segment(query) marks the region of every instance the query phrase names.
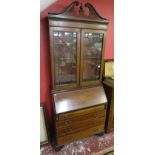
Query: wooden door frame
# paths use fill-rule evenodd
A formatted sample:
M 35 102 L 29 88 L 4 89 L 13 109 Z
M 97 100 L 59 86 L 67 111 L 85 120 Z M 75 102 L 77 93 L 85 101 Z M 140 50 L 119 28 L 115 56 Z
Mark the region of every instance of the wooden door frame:
M 52 76 L 52 83 L 53 89 L 58 90 L 60 90 L 70 88 L 77 88 L 79 85 L 79 67 L 80 69 L 79 65 L 80 67 L 79 63 L 80 64 L 79 60 L 80 52 L 80 29 L 76 28 L 59 27 L 50 27 L 49 30 L 50 28 L 49 32 L 50 30 L 50 56 L 52 61 L 51 64 L 51 68 L 53 72 L 51 72 Z M 57 86 L 55 83 L 56 76 L 55 71 L 55 66 L 54 51 L 54 43 L 53 32 L 55 31 L 72 32 L 76 32 L 77 34 L 77 45 L 76 49 L 77 53 L 76 58 L 77 56 L 77 69 L 76 76 L 77 74 L 76 78 L 77 76 L 76 80 L 77 80 L 75 84 L 64 84 L 60 86 Z
M 91 86 L 96 85 L 97 85 L 101 84 L 102 80 L 103 69 L 104 61 L 105 46 L 106 38 L 107 33 L 106 30 L 102 30 L 96 29 L 98 30 L 90 29 L 81 29 L 81 57 L 80 72 L 80 86 L 88 86 L 93 85 Z M 83 63 L 84 65 L 83 58 L 83 54 L 84 50 L 83 52 L 84 42 L 84 34 L 85 32 L 96 33 L 102 33 L 104 34 L 102 48 L 101 61 L 100 68 L 101 66 L 100 72 L 100 76 L 99 80 L 89 81 L 82 81 L 83 73 Z

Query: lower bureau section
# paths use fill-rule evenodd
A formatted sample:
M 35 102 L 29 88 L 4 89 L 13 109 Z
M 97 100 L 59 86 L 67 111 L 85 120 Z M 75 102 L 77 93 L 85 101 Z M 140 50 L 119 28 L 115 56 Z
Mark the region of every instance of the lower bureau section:
M 74 133 L 64 136 L 61 137 L 57 137 L 57 142 L 59 145 L 73 141 L 83 138 L 88 137 L 86 136 L 91 136 L 91 135 L 99 133 L 104 132 L 104 125 L 99 125 L 101 126 L 97 126 L 83 130 L 78 132 Z
M 65 113 L 66 114 L 60 114 L 55 117 L 60 119 L 55 119 L 56 121 L 55 120 L 56 137 L 57 145 L 63 145 L 72 141 L 78 140 L 98 133 L 104 133 L 106 114 L 106 105 L 102 104 L 101 105 L 90 107 L 87 108 L 74 111 Z
M 95 126 L 99 126 L 104 124 L 104 122 L 105 118 L 103 117 L 99 117 L 101 118 L 95 118 L 97 119 L 92 118 L 87 120 L 83 120 L 77 123 L 76 121 L 75 124 L 66 125 L 66 126 L 62 128 L 58 128 L 56 132 L 57 132 L 57 134 L 59 137 L 62 136 L 76 132 L 83 130 L 85 130 L 89 128 L 91 128 Z

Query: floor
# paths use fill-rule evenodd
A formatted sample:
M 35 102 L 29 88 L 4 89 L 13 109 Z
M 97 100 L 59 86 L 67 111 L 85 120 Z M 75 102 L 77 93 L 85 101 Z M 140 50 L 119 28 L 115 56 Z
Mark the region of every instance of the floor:
M 102 155 L 108 152 L 106 150 L 110 149 L 108 150 L 110 151 L 112 147 L 113 150 L 114 140 L 114 134 L 113 132 L 111 133 L 105 134 L 102 136 L 93 136 L 86 138 L 83 139 L 78 141 L 75 141 L 64 146 L 60 151 L 56 152 L 53 147 L 49 144 L 45 146 L 41 147 L 40 151 L 40 155 Z M 113 155 L 113 152 L 110 153 L 105 155 Z
M 109 152 L 111 153 L 107 153 L 106 155 L 114 155 L 114 152 Z

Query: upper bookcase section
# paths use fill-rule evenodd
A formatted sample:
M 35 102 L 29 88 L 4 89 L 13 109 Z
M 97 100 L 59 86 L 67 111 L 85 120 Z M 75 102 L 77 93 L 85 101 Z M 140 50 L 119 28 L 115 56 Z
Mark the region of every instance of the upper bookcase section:
M 89 14 L 87 15 L 85 14 L 84 9 L 82 4 L 77 1 L 75 1 L 71 3 L 63 12 L 59 13 L 48 13 L 48 18 L 51 19 L 69 21 L 81 22 L 92 23 L 107 24 L 110 22 L 105 18 L 101 17 L 95 9 L 90 3 L 85 3 L 84 7 L 88 8 L 89 12 Z M 78 8 L 78 11 L 75 11 L 75 6 L 77 10 Z

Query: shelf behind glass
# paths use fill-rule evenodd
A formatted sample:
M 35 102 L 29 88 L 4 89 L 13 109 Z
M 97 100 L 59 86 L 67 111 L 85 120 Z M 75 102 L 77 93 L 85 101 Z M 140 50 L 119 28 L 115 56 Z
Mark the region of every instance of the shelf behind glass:
M 83 73 L 82 80 L 86 82 L 89 81 L 95 81 L 100 79 L 101 60 L 102 54 L 102 50 L 103 40 L 104 34 L 102 33 L 95 33 L 85 32 L 83 42 Z
M 75 32 L 56 31 L 54 31 L 54 32 L 53 36 L 54 38 L 54 47 L 55 65 L 55 84 L 57 85 L 72 84 L 76 83 L 77 79 L 77 42 L 77 33 Z

